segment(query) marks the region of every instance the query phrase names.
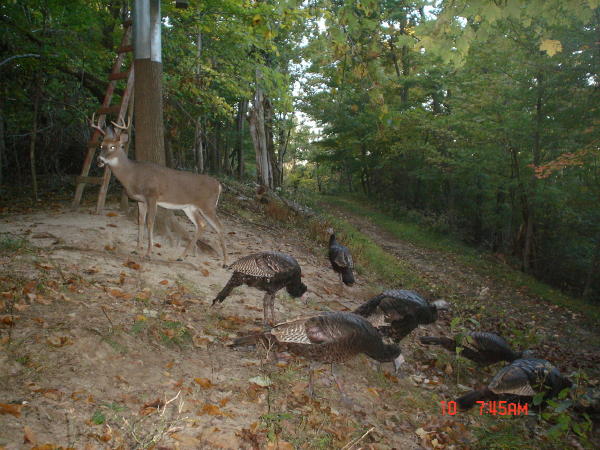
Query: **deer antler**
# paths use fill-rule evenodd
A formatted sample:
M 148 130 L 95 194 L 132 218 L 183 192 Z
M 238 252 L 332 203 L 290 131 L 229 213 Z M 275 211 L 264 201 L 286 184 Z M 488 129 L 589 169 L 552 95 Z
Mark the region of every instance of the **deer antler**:
M 110 122 L 116 127 L 122 130 L 128 130 L 130 125 L 130 122 L 126 123 L 125 122 L 123 118 L 118 119 L 122 122 L 123 122 L 123 125 L 121 125 L 113 121 Z
M 107 134 L 105 132 L 99 125 L 95 124 L 95 114 L 94 112 L 90 123 L 90 125 L 91 127 L 98 130 L 103 135 Z

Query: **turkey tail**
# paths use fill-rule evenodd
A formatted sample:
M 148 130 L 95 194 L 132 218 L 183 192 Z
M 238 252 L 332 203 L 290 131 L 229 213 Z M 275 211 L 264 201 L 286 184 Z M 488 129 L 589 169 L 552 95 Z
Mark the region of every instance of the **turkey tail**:
M 486 387 L 486 388 L 471 391 L 455 400 L 461 410 L 467 410 L 471 408 L 479 401 L 488 399 L 492 399 L 496 397 L 496 395 Z
M 348 267 L 345 267 L 341 273 L 342 275 L 342 282 L 348 286 L 352 286 L 355 282 L 355 279 L 353 275 L 352 269 Z
M 456 346 L 456 342 L 452 339 L 444 337 L 423 336 L 419 338 L 421 343 L 427 345 L 439 345 L 451 351 L 455 351 Z
M 256 333 L 251 335 L 243 336 L 237 338 L 230 344 L 228 346 L 233 348 L 235 347 L 255 345 L 260 341 L 266 339 L 264 333 Z

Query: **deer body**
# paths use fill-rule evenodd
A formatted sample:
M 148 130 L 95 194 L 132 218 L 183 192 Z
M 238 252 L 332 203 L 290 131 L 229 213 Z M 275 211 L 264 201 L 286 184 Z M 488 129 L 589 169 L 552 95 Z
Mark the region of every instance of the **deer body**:
M 116 131 L 109 126 L 106 130 L 100 154 L 97 161 L 100 166 L 109 165 L 115 176 L 124 187 L 129 197 L 138 202 L 138 247 L 141 248 L 144 224 L 146 225 L 148 236 L 148 245 L 146 256 L 151 254 L 153 246 L 153 230 L 157 206 L 175 210 L 183 210 L 195 227 L 195 232 L 180 258 L 185 257 L 191 247 L 195 247 L 200 234 L 207 223 L 217 232 L 219 239 L 225 266 L 227 262 L 227 257 L 222 226 L 216 214 L 217 205 L 222 188 L 218 180 L 210 176 L 172 169 L 149 162 L 130 160 L 124 150 L 124 145 L 128 138 L 125 128 L 115 124 L 121 131 Z

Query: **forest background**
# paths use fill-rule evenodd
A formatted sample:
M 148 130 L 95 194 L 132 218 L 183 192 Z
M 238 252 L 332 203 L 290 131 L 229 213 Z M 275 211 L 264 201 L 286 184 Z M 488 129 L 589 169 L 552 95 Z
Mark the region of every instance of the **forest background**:
M 564 290 L 593 302 L 600 301 L 600 226 L 599 109 L 600 13 L 598 0 L 571 0 L 337 1 L 333 0 L 297 1 L 192 0 L 188 9 L 175 9 L 175 2 L 163 1 L 163 89 L 166 162 L 171 167 L 213 174 L 226 183 L 228 177 L 254 181 L 299 197 L 308 192 L 364 196 L 390 214 L 443 233 L 451 233 L 474 246 L 493 252 L 499 259 Z M 73 190 L 74 176 L 80 173 L 90 131 L 88 119 L 102 100 L 130 2 L 124 1 L 7 0 L 0 5 L 0 195 L 37 198 L 48 192 Z M 253 119 L 263 121 L 265 147 L 261 150 L 248 131 Z

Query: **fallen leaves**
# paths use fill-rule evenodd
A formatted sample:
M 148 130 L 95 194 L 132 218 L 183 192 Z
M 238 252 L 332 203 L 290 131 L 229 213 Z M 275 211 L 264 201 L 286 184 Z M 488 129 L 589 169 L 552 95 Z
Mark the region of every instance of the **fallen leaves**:
M 37 439 L 34 432 L 33 431 L 29 426 L 25 425 L 23 431 L 24 436 L 23 441 L 23 443 L 29 444 L 36 445 L 37 441 Z
M 218 416 L 233 417 L 233 414 L 226 412 L 222 411 L 219 406 L 216 405 L 211 403 L 207 403 L 203 405 L 202 410 L 198 411 L 197 415 L 205 415 L 205 414 L 213 416 Z
M 214 386 L 212 382 L 209 379 L 205 378 L 194 378 L 194 382 L 199 385 L 203 388 L 206 389 L 210 388 Z
M 200 446 L 200 441 L 196 438 L 189 435 L 180 433 L 179 432 L 175 432 L 170 434 L 170 437 L 179 442 L 184 446 L 187 447 L 198 448 L 199 444 Z
M 262 387 L 267 387 L 271 385 L 272 385 L 272 381 L 266 376 L 255 376 L 257 377 L 250 378 L 248 381 Z
M 138 415 L 145 416 L 146 416 L 155 412 L 160 408 L 164 406 L 166 404 L 159 398 L 158 398 L 153 401 L 144 404 L 140 410 Z
M 428 448 L 447 448 L 451 445 L 456 445 L 467 441 L 469 432 L 465 424 L 454 420 L 447 420 L 433 419 L 428 422 L 426 426 L 418 428 L 414 431 L 421 440 L 421 446 Z
M 73 344 L 73 340 L 68 336 L 64 336 L 54 335 L 56 336 L 52 336 L 47 339 L 47 343 L 52 346 L 57 348 Z
M 267 445 L 267 450 L 293 450 L 294 446 L 290 443 L 289 442 L 278 439 L 277 441 L 273 442 L 269 442 Z
M 3 315 L 1 316 L 0 317 L 0 323 L 5 325 L 8 326 L 13 326 L 15 325 L 15 321 L 19 318 L 18 316 L 10 315 Z
M 8 414 L 12 415 L 16 417 L 20 417 L 21 415 L 21 409 L 23 405 L 15 404 L 8 404 L 0 403 L 0 414 Z
M 132 299 L 134 295 L 130 294 L 118 289 L 109 289 L 108 292 L 111 295 L 116 298 L 127 300 Z
M 141 266 L 141 265 L 131 260 L 129 260 L 122 265 L 124 266 L 134 270 L 140 270 Z

